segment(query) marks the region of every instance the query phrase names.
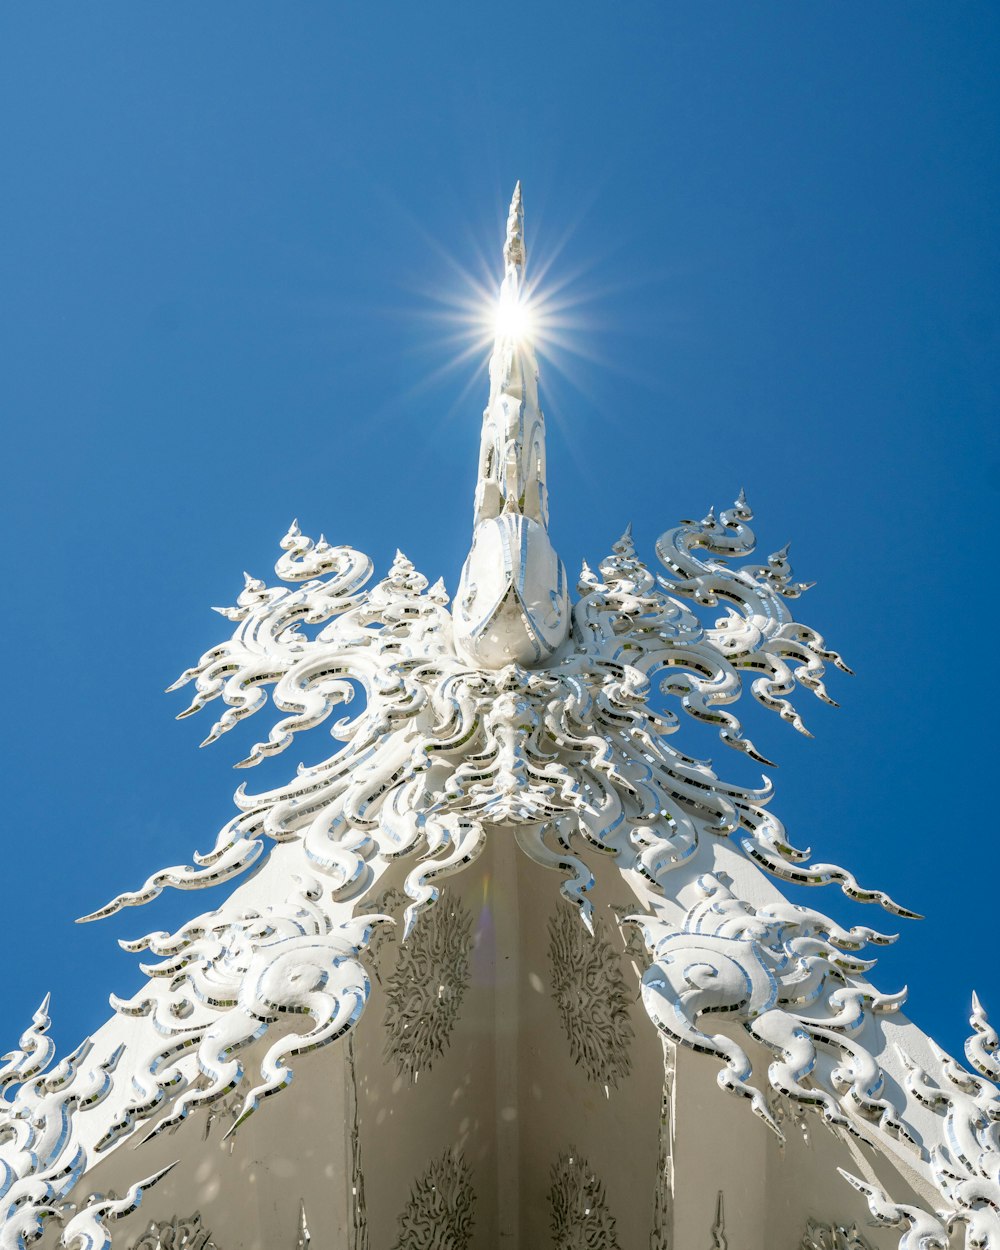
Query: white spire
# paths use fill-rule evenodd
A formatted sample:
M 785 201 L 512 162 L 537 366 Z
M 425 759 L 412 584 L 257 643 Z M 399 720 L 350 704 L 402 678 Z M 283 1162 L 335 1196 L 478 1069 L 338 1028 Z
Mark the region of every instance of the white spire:
M 479 471 L 475 503 L 473 545 L 462 572 L 454 613 L 456 645 L 464 655 L 491 669 L 515 662 L 531 667 L 547 661 L 566 639 L 570 617 L 565 572 L 547 534 L 548 509 L 545 482 L 545 422 L 538 403 L 537 366 L 532 346 L 531 312 L 523 282 L 526 257 L 521 187 L 518 181 L 511 201 L 503 250 L 504 270 L 497 307 L 496 336 L 490 363 L 490 395 L 483 417 Z
M 483 417 L 480 463 L 475 512 L 476 524 L 509 509 L 521 513 L 545 526 L 547 522 L 547 500 L 545 486 L 545 422 L 538 404 L 537 380 L 538 370 L 532 344 L 531 312 L 524 285 L 526 255 L 521 185 L 518 181 L 511 201 L 503 249 L 504 271 L 497 306 L 495 343 L 490 362 L 490 397 Z
M 505 276 L 512 274 L 517 278 L 522 276 L 526 260 L 526 253 L 524 243 L 524 228 L 522 194 L 520 180 L 515 186 L 509 209 L 503 254 L 505 265 Z

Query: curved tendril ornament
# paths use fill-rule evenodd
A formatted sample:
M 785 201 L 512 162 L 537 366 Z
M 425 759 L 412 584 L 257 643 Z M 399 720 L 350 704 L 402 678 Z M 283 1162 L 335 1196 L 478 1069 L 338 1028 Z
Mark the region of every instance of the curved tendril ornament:
M 775 1095 L 865 1141 L 887 1136 L 913 1152 L 950 1207 L 941 1217 L 893 1201 L 869 1183 L 849 1176 L 880 1223 L 903 1228 L 902 1247 L 944 1247 L 952 1225 L 965 1222 L 967 1250 L 1000 1245 L 998 1039 L 976 999 L 967 1056 L 977 1075 L 938 1055 L 932 1076 L 903 1053 L 901 1084 L 885 1079 L 877 1014 L 896 1012 L 906 994 L 881 995 L 868 983 L 866 949 L 895 939 L 863 925 L 844 929 L 818 911 L 764 896 L 750 873 L 753 905 L 721 866 L 731 859 L 713 839 L 729 839 L 751 863 L 784 882 L 839 885 L 845 894 L 900 916 L 914 915 L 836 865 L 811 862 L 768 808 L 772 786 L 736 786 L 672 744 L 685 715 L 715 728 L 724 745 L 766 765 L 734 709 L 745 691 L 804 735 L 809 732 L 792 700 L 799 686 L 827 704 L 826 667 L 850 671 L 816 631 L 795 621 L 789 607 L 809 586 L 793 579 L 787 547 L 755 565 L 747 501 L 669 530 L 655 545 L 662 572 L 650 571 L 626 532 L 595 570 L 584 564 L 572 608 L 566 574 L 547 532 L 544 431 L 526 301 L 523 206 L 518 184 L 508 214 L 498 328 L 483 421 L 472 542 L 453 603 L 400 553 L 380 582 L 365 554 L 306 537 L 294 523 L 282 542 L 275 587 L 248 575 L 234 606 L 216 609 L 235 629 L 171 687 L 195 686 L 185 718 L 219 699 L 224 707 L 202 745 L 216 741 L 273 700 L 275 722 L 237 767 L 249 770 L 325 723 L 340 746 L 327 758 L 262 794 L 236 791 L 236 810 L 209 852 L 159 871 L 85 920 L 148 902 L 164 888 L 194 889 L 237 879 L 282 842 L 256 908 L 238 894 L 172 933 L 154 933 L 123 946 L 151 954 L 146 988 L 114 1009 L 151 1022 L 127 1044 L 128 1093 L 83 1144 L 76 1116 L 103 1104 L 123 1049 L 89 1069 L 89 1042 L 53 1068 L 45 1003 L 15 1050 L 0 1060 L 0 1125 L 0 1250 L 13 1250 L 39 1235 L 43 1218 L 65 1219 L 62 1245 L 106 1247 L 107 1221 L 130 1211 L 141 1190 L 76 1208 L 63 1201 L 92 1161 L 129 1135 L 152 1137 L 249 1084 L 231 1133 L 269 1096 L 287 1087 L 297 1056 L 341 1038 L 357 1024 L 371 990 L 364 957 L 380 924 L 375 885 L 393 859 L 405 863 L 403 939 L 438 900 L 443 879 L 475 860 L 490 837 L 510 837 L 536 863 L 559 874 L 561 892 L 593 934 L 595 865 L 613 863 L 637 898 L 633 922 L 647 947 L 641 994 L 648 1016 L 665 1037 L 715 1057 L 720 1087 L 743 1098 L 780 1138 Z M 767 1073 L 754 1073 L 747 1037 L 770 1053 Z M 935 1115 L 941 1118 L 938 1139 L 924 1136 Z
M 235 606 L 218 610 L 237 625 L 232 639 L 212 649 L 172 687 L 195 683 L 189 714 L 220 698 L 226 707 L 205 742 L 213 742 L 265 705 L 268 687 L 281 718 L 239 766 L 250 767 L 327 721 L 361 689 L 365 706 L 330 731 L 343 743 L 330 757 L 269 792 L 236 792 L 237 815 L 223 828 L 211 853 L 152 875 L 140 890 L 119 896 L 89 919 L 150 900 L 165 886 L 193 888 L 236 877 L 256 862 L 268 841 L 299 843 L 310 873 L 285 903 L 238 915 L 229 904 L 171 935 L 157 934 L 132 944 L 165 960 L 145 970 L 171 993 L 117 1005 L 122 1012 L 156 1013 L 158 1028 L 172 1039 L 143 1060 L 144 1086 L 106 1136 L 105 1147 L 156 1111 L 184 1079 L 178 1064 L 188 1052 L 197 1055 L 198 1087 L 177 1094 L 157 1132 L 235 1087 L 244 1071 L 237 1054 L 285 1012 L 304 1013 L 313 1027 L 272 1046 L 237 1123 L 289 1080 L 288 1059 L 339 1036 L 354 1025 L 367 999 L 368 980 L 359 958 L 378 915 L 337 926 L 326 900 L 362 906 L 380 864 L 402 856 L 414 861 L 405 881 L 404 937 L 438 896 L 440 879 L 476 859 L 492 829 L 510 826 L 526 855 L 563 875 L 561 891 L 591 927 L 592 853 L 599 852 L 664 897 L 670 873 L 693 857 L 704 835 L 734 836 L 748 857 L 785 881 L 840 884 L 845 893 L 900 915 L 913 915 L 834 865 L 808 863 L 766 807 L 772 789 L 734 786 L 669 743 L 681 723 L 676 711 L 652 706 L 655 694 L 676 699 L 680 711 L 716 727 L 724 744 L 761 760 L 732 709 L 750 669 L 754 697 L 805 733 L 789 697 L 797 683 L 824 699 L 824 665 L 848 669 L 815 632 L 793 621 L 785 601 L 801 594 L 783 551 L 764 564 L 735 567 L 722 561 L 753 551 L 749 509 L 742 495 L 732 510 L 669 531 L 656 546 L 666 573 L 653 576 L 626 533 L 595 572 L 584 566 L 569 637 L 545 667 L 478 668 L 456 650 L 447 595 L 398 554 L 387 576 L 369 588 L 371 563 L 356 551 L 310 540 L 293 524 L 276 569 L 285 586 L 270 587 L 249 576 Z M 652 1021 L 673 1039 L 719 1055 L 723 1088 L 746 1096 L 777 1133 L 744 1051 L 730 1039 L 704 1034 L 694 1020 L 706 1011 L 733 1010 L 776 1056 L 771 1078 L 789 1096 L 816 1107 L 834 1124 L 848 1124 L 840 1094 L 887 1130 L 906 1136 L 881 1092 L 881 1074 L 849 1038 L 866 1010 L 891 1010 L 899 1001 L 844 987 L 873 962 L 846 954 L 892 939 L 864 927 L 845 931 L 818 913 L 791 906 L 754 912 L 713 878 L 703 878 L 709 912 L 697 905 L 680 928 L 654 914 L 637 917 L 653 958 L 642 993 Z M 817 1041 L 840 1048 L 839 1093 L 810 1087 Z M 724 605 L 727 614 L 705 627 L 693 607 Z M 720 931 L 704 919 L 719 912 Z

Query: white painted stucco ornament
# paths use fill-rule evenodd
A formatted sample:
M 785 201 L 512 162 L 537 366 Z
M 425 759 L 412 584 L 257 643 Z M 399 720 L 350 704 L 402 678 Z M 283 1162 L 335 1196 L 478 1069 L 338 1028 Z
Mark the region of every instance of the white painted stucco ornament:
M 520 183 L 510 206 L 504 252 L 505 273 L 500 292 L 497 340 L 490 363 L 490 400 L 484 414 L 472 547 L 463 568 L 453 613 L 455 650 L 472 663 L 493 671 L 514 663 L 532 669 L 548 663 L 569 634 L 570 611 L 565 570 L 548 537 L 544 423 L 537 396 L 537 368 L 531 344 L 527 309 L 523 302 L 525 251 Z
M 1000 1105 L 996 1039 L 977 1001 L 968 1056 L 976 1074 L 930 1050 L 921 1062 L 885 1039 L 905 995 L 879 993 L 868 980 L 869 950 L 895 939 L 865 925 L 845 928 L 818 911 L 783 901 L 762 877 L 808 885 L 838 884 L 848 896 L 900 916 L 913 915 L 836 864 L 812 862 L 769 809 L 772 788 L 734 785 L 672 743 L 685 715 L 715 727 L 723 744 L 766 764 L 733 710 L 748 678 L 753 699 L 806 733 L 792 697 L 799 686 L 826 702 L 825 668 L 848 669 L 815 630 L 794 620 L 789 607 L 808 587 L 793 579 L 786 548 L 755 564 L 751 511 L 742 493 L 732 507 L 667 531 L 655 545 L 661 571 L 651 572 L 627 531 L 595 570 L 584 564 L 572 608 L 564 568 L 549 539 L 543 430 L 531 336 L 524 315 L 524 215 L 518 186 L 508 220 L 497 334 L 484 417 L 472 544 L 453 603 L 400 553 L 380 581 L 363 553 L 306 537 L 294 523 L 282 541 L 275 586 L 249 576 L 234 605 L 217 609 L 236 628 L 172 686 L 194 685 L 188 716 L 219 699 L 225 706 L 205 745 L 266 706 L 268 687 L 278 718 L 238 768 L 275 756 L 364 692 L 362 710 L 332 724 L 337 750 L 271 790 L 235 793 L 237 811 L 206 854 L 161 871 L 84 919 L 147 903 L 166 887 L 190 890 L 240 878 L 280 846 L 283 866 L 254 905 L 232 899 L 170 933 L 155 932 L 125 945 L 152 957 L 142 991 L 113 1005 L 123 1020 L 149 1023 L 121 1049 L 91 1058 L 87 1043 L 54 1068 L 44 1006 L 0 1071 L 0 1160 L 0 1250 L 27 1245 L 48 1217 L 61 1223 L 63 1246 L 110 1246 L 108 1223 L 127 1199 L 68 1200 L 76 1182 L 112 1150 L 174 1129 L 199 1108 L 217 1109 L 240 1090 L 230 1134 L 291 1081 L 298 1056 L 352 1036 L 369 1000 L 374 936 L 390 924 L 378 883 L 391 864 L 406 863 L 403 939 L 437 906 L 444 880 L 472 864 L 491 838 L 511 838 L 533 863 L 550 870 L 592 944 L 578 959 L 581 973 L 612 950 L 594 913 L 595 862 L 612 863 L 633 901 L 624 918 L 642 938 L 642 1005 L 661 1036 L 718 1063 L 718 1085 L 748 1102 L 779 1139 L 783 1121 L 816 1112 L 834 1133 L 895 1160 L 939 1201 L 897 1202 L 872 1179 L 845 1172 L 882 1226 L 902 1229 L 900 1247 L 1000 1248 Z M 413 1054 L 429 1054 L 439 1071 L 464 988 L 469 947 L 461 905 L 428 947 L 427 968 L 454 962 L 457 978 L 438 970 L 438 991 L 456 995 L 426 1045 L 398 1048 L 399 1079 L 414 1078 Z M 564 991 L 560 1017 L 580 1064 L 612 1089 L 630 1070 L 580 1018 L 564 919 L 552 929 L 553 982 Z M 552 1172 L 562 1238 L 572 1244 L 579 1195 L 598 1194 L 605 1228 L 616 1226 L 588 1157 L 567 1156 Z M 464 1161 L 447 1155 L 433 1165 L 446 1181 L 456 1238 L 468 1237 L 474 1206 Z M 623 981 L 595 969 L 585 992 L 609 994 L 605 1015 L 624 1047 L 632 1035 Z M 418 1228 L 437 1181 L 416 1184 L 405 1219 Z M 668 1245 L 666 1190 L 660 1190 L 656 1246 Z M 727 1240 L 721 1191 L 708 1237 Z M 303 1210 L 299 1244 L 310 1240 Z

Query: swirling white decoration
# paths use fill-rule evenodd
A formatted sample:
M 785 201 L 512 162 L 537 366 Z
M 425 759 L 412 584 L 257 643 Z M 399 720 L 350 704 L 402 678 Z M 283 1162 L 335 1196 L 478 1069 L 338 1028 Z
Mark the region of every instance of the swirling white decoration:
M 1000 1079 L 997 1038 L 978 999 L 974 995 L 971 1022 L 974 1030 L 966 1045 L 966 1056 L 981 1075 L 972 1074 L 949 1056 L 935 1048 L 946 1082 L 942 1085 L 929 1076 L 904 1050 L 899 1051 L 907 1071 L 906 1091 L 944 1118 L 943 1141 L 931 1146 L 930 1161 L 937 1184 L 952 1206 L 946 1213 L 949 1227 L 965 1222 L 967 1247 L 1000 1249 L 1000 1092 L 989 1078 Z
M 714 864 L 715 840 L 731 840 L 749 861 L 778 879 L 809 885 L 837 883 L 848 896 L 905 917 L 914 915 L 832 863 L 811 863 L 768 809 L 772 788 L 734 785 L 669 742 L 684 714 L 714 727 L 724 745 L 766 764 L 732 709 L 744 692 L 806 734 L 792 697 L 798 685 L 827 703 L 826 666 L 850 671 L 816 631 L 795 621 L 788 607 L 808 586 L 793 579 L 786 548 L 755 565 L 751 509 L 742 493 L 731 508 L 670 530 L 655 545 L 663 572 L 649 570 L 627 531 L 595 571 L 584 564 L 571 610 L 564 571 L 548 537 L 543 425 L 531 343 L 502 332 L 491 360 L 473 544 L 453 611 L 442 582 L 431 585 L 402 553 L 374 585 L 372 561 L 356 550 L 308 538 L 294 522 L 281 543 L 274 587 L 248 575 L 234 605 L 217 609 L 236 628 L 170 688 L 194 684 L 187 717 L 220 699 L 225 708 L 204 740 L 207 746 L 265 707 L 269 688 L 278 717 L 238 767 L 246 769 L 282 752 L 362 694 L 361 710 L 331 724 L 340 748 L 274 790 L 235 794 L 236 811 L 208 853 L 157 872 L 85 919 L 149 902 L 164 888 L 195 889 L 237 879 L 283 844 L 266 903 L 255 909 L 233 899 L 170 934 L 155 933 L 125 946 L 153 954 L 148 986 L 115 1010 L 152 1020 L 145 1052 L 128 1052 L 129 1091 L 89 1155 L 77 1143 L 75 1119 L 106 1098 L 120 1053 L 87 1071 L 87 1044 L 43 1076 L 53 1057 L 44 1006 L 0 1070 L 0 1086 L 17 1085 L 12 1101 L 0 1101 L 0 1250 L 28 1242 L 93 1159 L 134 1132 L 152 1136 L 231 1096 L 250 1067 L 240 1055 L 281 1021 L 280 1035 L 253 1064 L 231 1132 L 291 1079 L 294 1058 L 350 1034 L 370 993 L 363 957 L 376 927 L 390 921 L 372 905 L 380 876 L 393 861 L 406 859 L 404 941 L 439 898 L 440 882 L 475 860 L 489 837 L 511 836 L 532 861 L 561 875 L 561 892 L 593 933 L 594 861 L 616 867 L 637 898 L 635 916 L 649 955 L 641 996 L 654 1025 L 671 1040 L 715 1056 L 722 1088 L 744 1098 L 780 1137 L 768 1096 L 818 1110 L 831 1126 L 875 1142 L 880 1132 L 902 1143 L 932 1175 L 972 1246 L 998 1249 L 997 1040 L 977 1002 L 968 1056 L 979 1077 L 942 1058 L 944 1086 L 910 1063 L 905 1102 L 895 1100 L 870 1043 L 878 1014 L 897 1010 L 903 995 L 881 995 L 868 984 L 864 948 L 894 940 L 866 926 L 845 929 L 816 911 L 786 903 L 752 905 Z M 942 1221 L 854 1180 L 878 1219 L 905 1228 L 901 1247 L 938 1246 Z M 505 299 L 518 299 L 525 257 L 519 192 L 511 209 L 505 253 Z M 741 1042 L 704 1022 L 717 1011 L 773 1053 L 768 1073 L 757 1075 Z M 77 1212 L 64 1234 L 96 1248 L 114 1202 Z M 910 1114 L 914 1106 L 939 1113 L 942 1140 L 927 1147 Z
M 798 1250 L 872 1250 L 870 1244 L 861 1234 L 856 1225 L 852 1224 L 849 1228 L 844 1226 L 818 1222 L 810 1218 Z
M 803 668 L 817 693 L 826 650 L 813 632 L 790 624 L 774 585 L 797 591 L 783 562 L 747 573 L 682 555 L 699 546 L 718 553 L 750 550 L 749 511 L 742 500 L 732 512 L 673 533 L 668 546 L 675 575 L 684 561 L 684 593 L 711 602 L 723 596 L 745 610 L 742 634 L 731 616 L 715 630 L 703 628 L 689 608 L 659 590 L 626 536 L 596 574 L 586 572 L 569 642 L 548 669 L 473 670 L 453 649 L 445 595 L 398 555 L 387 578 L 365 592 L 368 563 L 352 551 L 312 543 L 293 526 L 277 570 L 305 584 L 289 591 L 252 581 L 225 615 L 239 623 L 233 640 L 211 650 L 181 681 L 195 681 L 194 711 L 220 696 L 231 708 L 213 727 L 209 742 L 264 705 L 267 684 L 283 717 L 243 765 L 286 748 L 298 731 L 321 724 L 359 685 L 365 694 L 364 710 L 333 728 L 346 746 L 279 789 L 252 796 L 238 790 L 239 815 L 223 829 L 213 851 L 185 867 L 154 875 L 140 891 L 118 897 L 97 915 L 146 900 L 166 883 L 190 888 L 244 871 L 258 860 L 264 839 L 298 843 L 313 876 L 289 903 L 257 917 L 220 913 L 132 945 L 169 958 L 150 975 L 171 979 L 171 992 L 118 1007 L 127 1012 L 157 1011 L 157 1025 L 175 1039 L 144 1062 L 145 1090 L 109 1133 L 108 1142 L 159 1107 L 164 1089 L 177 1083 L 179 1055 L 195 1046 L 206 1087 L 179 1096 L 163 1127 L 232 1088 L 241 1071 L 238 1060 L 218 1057 L 261 1033 L 282 1009 L 287 981 L 297 967 L 310 993 L 332 966 L 354 961 L 345 1000 L 326 997 L 304 1044 L 264 1060 L 266 1080 L 248 1094 L 243 1115 L 287 1080 L 284 1057 L 339 1035 L 356 1020 L 367 994 L 365 974 L 355 958 L 375 917 L 358 922 L 350 937 L 335 931 L 323 899 L 361 901 L 384 863 L 405 854 L 418 860 L 406 879 L 406 933 L 438 895 L 436 880 L 475 859 L 490 828 L 510 825 L 527 855 L 564 875 L 562 891 L 591 926 L 589 850 L 603 853 L 662 896 L 670 872 L 693 855 L 706 831 L 722 837 L 737 832 L 749 857 L 781 876 L 814 883 L 837 880 L 848 893 L 903 913 L 887 896 L 861 889 L 850 874 L 829 865 L 807 865 L 764 806 L 770 790 L 751 791 L 720 781 L 708 766 L 671 749 L 665 738 L 679 726 L 675 714 L 651 707 L 652 677 L 692 715 L 718 723 L 723 741 L 754 754 L 733 713 L 718 710 L 740 693 L 739 666 L 756 670 L 755 694 L 798 724 L 784 695 Z M 871 966 L 842 952 L 887 939 L 870 929 L 843 930 L 817 913 L 789 907 L 777 915 L 736 922 L 755 931 L 806 986 L 797 1001 L 811 1001 L 828 982 Z M 755 941 L 743 941 L 739 976 L 752 969 L 756 988 L 742 1007 L 756 1018 L 766 1003 L 776 1011 L 755 1028 L 784 1054 L 787 1089 L 837 1117 L 833 1097 L 800 1091 L 803 1055 L 796 1033 L 803 1019 L 779 1003 Z M 897 1131 L 858 1048 L 845 1041 L 853 1103 Z M 825 1027 L 850 1029 L 865 1001 L 865 990 L 834 990 Z M 644 918 L 649 945 L 690 943 L 702 922 L 661 937 L 656 917 Z M 217 1023 L 187 1021 L 196 1003 L 202 1014 L 238 997 Z M 726 1087 L 748 1093 L 737 1056 Z M 772 1123 L 758 1092 L 753 1105 Z M 305 621 L 319 628 L 314 639 L 303 633 Z M 897 1001 L 868 996 L 876 1008 Z
M 893 1012 L 902 1003 L 903 995 L 883 996 L 862 985 L 851 983 L 847 974 L 864 972 L 871 964 L 848 955 L 869 941 L 887 939 L 867 929 L 844 930 L 817 912 L 786 904 L 756 908 L 737 898 L 717 877 L 706 874 L 696 883 L 701 899 L 690 909 L 679 929 L 654 918 L 634 917 L 643 928 L 654 960 L 643 976 L 643 1001 L 652 1020 L 670 1040 L 716 1056 L 725 1063 L 718 1079 L 722 1088 L 750 1099 L 755 1111 L 783 1141 L 783 1135 L 763 1091 L 750 1083 L 751 1065 L 744 1048 L 723 1033 L 708 1034 L 698 1026 L 699 1017 L 722 1013 L 741 1022 L 748 1033 L 776 1054 L 767 1075 L 771 1087 L 794 1102 L 818 1109 L 830 1125 L 864 1136 L 854 1117 L 859 1114 L 895 1137 L 912 1140 L 884 1093 L 884 1076 L 870 1053 L 854 1039 L 868 1012 Z M 812 1079 L 817 1069 L 817 1044 L 838 1055 L 829 1091 Z
M 943 1085 L 932 1078 L 901 1048 L 897 1048 L 904 1065 L 906 1090 L 914 1099 L 943 1117 L 942 1138 L 931 1145 L 929 1153 L 933 1176 L 948 1206 L 933 1212 L 910 1205 L 894 1203 L 881 1189 L 841 1170 L 846 1179 L 866 1197 L 874 1219 L 881 1224 L 905 1228 L 899 1250 L 948 1250 L 954 1229 L 964 1227 L 964 1250 L 998 1250 L 1000 1246 L 1000 1091 L 993 1082 L 1000 1079 L 1000 1042 L 977 996 L 973 993 L 972 1032 L 965 1045 L 966 1057 L 979 1076 L 971 1073 L 931 1044 L 946 1081 Z
M 756 624 L 737 655 L 732 615 L 718 630 L 705 629 L 682 603 L 662 593 L 626 538 L 601 565 L 602 580 L 586 570 L 570 643 L 548 669 L 530 670 L 511 663 L 497 671 L 472 669 L 453 652 L 446 595 L 398 555 L 388 577 L 367 593 L 358 593 L 358 555 L 346 549 L 322 562 L 341 569 L 329 582 L 309 581 L 299 590 L 266 589 L 254 581 L 226 614 L 242 622 L 231 642 L 211 650 L 181 681 L 196 680 L 196 696 L 184 716 L 220 696 L 231 706 L 205 741 L 215 740 L 264 704 L 266 683 L 284 717 L 241 767 L 286 748 L 300 729 L 320 724 L 360 686 L 367 702 L 363 712 L 331 730 L 348 745 L 321 764 L 302 770 L 288 786 L 253 796 L 237 791 L 240 815 L 224 827 L 213 850 L 190 865 L 165 870 L 85 920 L 146 901 L 166 884 L 191 889 L 245 872 L 261 852 L 261 839 L 300 840 L 313 867 L 331 879 L 339 898 L 360 895 L 370 880 L 367 863 L 423 849 L 435 857 L 406 880 L 411 906 L 406 927 L 436 895 L 430 881 L 476 856 L 487 825 L 514 824 L 526 852 L 570 876 L 563 892 L 589 915 L 590 872 L 568 850 L 567 839 L 577 839 L 632 865 L 655 886 L 699 844 L 696 823 L 723 837 L 738 831 L 746 853 L 778 876 L 810 884 L 838 880 L 847 894 L 911 915 L 834 865 L 802 865 L 808 854 L 791 847 L 778 820 L 764 810 L 771 788 L 751 791 L 720 781 L 707 766 L 671 749 L 664 740 L 679 727 L 676 715 L 650 706 L 653 679 L 691 715 L 718 724 L 724 742 L 756 755 L 733 714 L 719 709 L 740 695 L 739 667 L 765 672 L 753 682 L 755 695 L 799 724 L 777 692 L 807 673 L 819 692 L 824 648 L 812 632 L 784 623 L 771 632 Z M 701 578 L 688 577 L 684 592 L 742 603 L 746 619 L 781 620 L 779 597 L 740 572 L 719 568 Z M 686 527 L 686 545 L 725 551 L 752 549 L 744 503 L 717 522 Z M 294 529 L 281 545 L 312 571 L 314 546 Z M 299 619 L 323 626 L 314 639 L 303 636 Z M 793 652 L 803 661 L 795 674 L 786 661 Z M 301 574 L 281 561 L 285 577 Z
M 112 1250 L 112 1240 L 108 1224 L 132 1213 L 139 1207 L 144 1190 L 151 1187 L 171 1171 L 177 1164 L 173 1163 L 161 1169 L 149 1177 L 130 1186 L 123 1198 L 105 1198 L 101 1195 L 95 1195 L 75 1214 L 67 1222 L 60 1243 L 70 1250 Z
M 148 1136 L 153 1136 L 180 1122 L 196 1107 L 207 1105 L 236 1088 L 245 1073 L 238 1051 L 265 1033 L 280 1017 L 305 1016 L 313 1026 L 302 1033 L 285 1034 L 266 1051 L 261 1063 L 261 1081 L 246 1093 L 241 1112 L 226 1135 L 233 1133 L 263 1098 L 285 1087 L 291 1079 L 288 1059 L 325 1045 L 346 1033 L 359 1018 L 370 989 L 368 974 L 357 957 L 375 924 L 390 921 L 386 916 L 363 916 L 337 926 L 320 904 L 323 889 L 315 878 L 303 878 L 286 903 L 236 915 L 219 913 L 213 924 L 206 916 L 171 935 L 154 934 L 128 945 L 130 949 L 150 949 L 165 962 L 145 969 L 151 977 L 169 978 L 169 992 L 113 1002 L 124 1015 L 154 1015 L 157 1034 L 170 1040 L 157 1042 L 134 1077 L 137 1092 L 97 1146 L 103 1150 L 160 1107 L 168 1087 L 173 1089 L 171 1110 Z M 199 1087 L 178 1092 L 186 1082 L 181 1061 L 188 1052 L 195 1053 L 201 1081 Z
M 864 1181 L 850 1174 L 843 1169 L 838 1169 L 843 1177 L 866 1198 L 873 1221 L 880 1226 L 904 1229 L 898 1244 L 898 1250 L 949 1250 L 950 1240 L 946 1223 L 936 1215 L 915 1205 L 895 1203 L 877 1186 Z
M 151 1222 L 143 1236 L 132 1246 L 131 1250 L 219 1250 L 212 1238 L 211 1231 L 203 1226 L 200 1213 L 196 1210 L 193 1215 L 185 1218 L 175 1217 L 169 1221 Z
M 46 1033 L 51 1026 L 47 995 L 20 1040 L 19 1048 L 6 1055 L 0 1073 L 0 1089 L 17 1085 L 13 1098 L 0 1097 L 0 1250 L 19 1250 L 40 1236 L 46 1221 L 66 1222 L 59 1243 L 74 1250 L 110 1250 L 111 1242 L 106 1223 L 129 1213 L 137 1207 L 143 1189 L 155 1184 L 174 1164 L 135 1184 L 121 1200 L 94 1195 L 79 1209 L 65 1199 L 85 1170 L 87 1155 L 79 1140 L 78 1117 L 100 1107 L 112 1089 L 112 1075 L 122 1056 L 122 1047 L 94 1068 L 85 1065 L 93 1046 L 89 1039 L 47 1072 L 56 1050 Z

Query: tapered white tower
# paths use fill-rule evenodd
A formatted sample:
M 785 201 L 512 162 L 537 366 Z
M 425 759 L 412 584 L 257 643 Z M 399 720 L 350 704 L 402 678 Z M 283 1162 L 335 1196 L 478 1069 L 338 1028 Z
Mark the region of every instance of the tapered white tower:
M 519 186 L 510 210 L 470 550 L 453 604 L 401 554 L 378 582 L 364 554 L 305 537 L 294 524 L 281 543 L 274 587 L 250 578 L 226 616 L 235 631 L 178 681 L 196 691 L 186 716 L 221 698 L 225 709 L 205 739 L 211 743 L 273 699 L 277 720 L 239 768 L 281 752 L 364 689 L 364 708 L 334 726 L 339 749 L 270 792 L 236 791 L 236 811 L 209 852 L 155 874 L 86 919 L 145 903 L 166 887 L 192 889 L 245 876 L 222 907 L 128 945 L 147 956 L 148 983 L 70 1056 L 55 1062 L 46 1000 L 0 1069 L 0 1250 L 40 1245 L 133 1250 L 572 1250 L 950 1250 L 1000 1246 L 1000 1044 L 977 1000 L 963 1068 L 900 1014 L 902 998 L 873 988 L 869 949 L 894 939 L 786 901 L 777 882 L 830 885 L 899 917 L 910 914 L 836 865 L 809 862 L 768 808 L 772 790 L 734 786 L 684 751 L 683 715 L 714 725 L 724 744 L 764 762 L 733 710 L 750 672 L 752 696 L 800 730 L 796 686 L 825 699 L 824 667 L 843 663 L 787 606 L 807 588 L 793 580 L 785 550 L 755 565 L 747 502 L 665 532 L 655 547 L 662 571 L 651 573 L 626 533 L 594 571 L 585 564 L 571 605 L 563 566 L 549 541 L 544 432 L 530 322 L 524 316 L 525 221 Z
M 531 668 L 548 663 L 569 634 L 570 614 L 565 571 L 548 538 L 544 419 L 538 403 L 538 371 L 531 339 L 529 314 L 524 298 L 525 243 L 521 191 L 518 183 L 511 203 L 503 254 L 505 270 L 498 303 L 497 336 L 490 362 L 490 395 L 483 420 L 472 548 L 462 571 L 453 616 L 457 652 L 485 668 L 499 669 L 514 662 Z

